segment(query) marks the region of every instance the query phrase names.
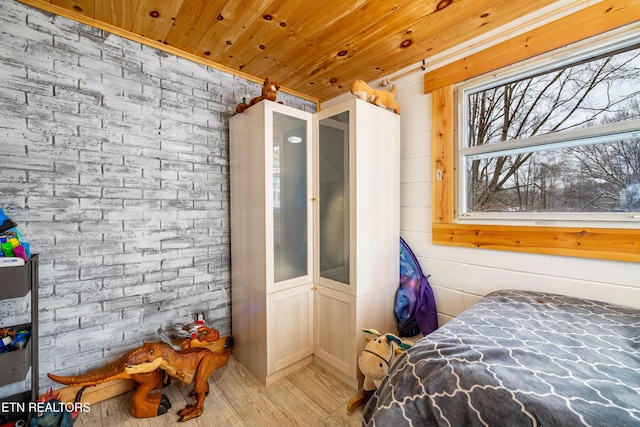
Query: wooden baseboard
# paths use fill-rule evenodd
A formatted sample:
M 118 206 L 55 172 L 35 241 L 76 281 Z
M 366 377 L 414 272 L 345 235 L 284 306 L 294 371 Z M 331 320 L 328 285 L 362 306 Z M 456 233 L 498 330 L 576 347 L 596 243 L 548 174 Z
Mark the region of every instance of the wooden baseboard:
M 83 403 L 94 404 L 128 392 L 134 389 L 137 384 L 132 380 L 119 379 L 99 384 L 95 386 L 88 387 L 83 393 L 80 400 Z M 79 391 L 83 387 L 79 386 L 68 386 L 55 391 L 55 392 L 59 394 L 61 402 L 74 402 Z
M 83 393 L 80 402 L 85 403 L 94 404 L 117 396 L 133 390 L 137 384 L 133 380 L 125 379 L 120 379 L 102 383 L 95 386 L 88 387 Z M 62 402 L 74 402 L 79 391 L 83 387 L 79 386 L 68 386 L 54 391 L 60 396 Z M 214 352 L 223 352 L 227 336 L 221 338 L 208 348 Z

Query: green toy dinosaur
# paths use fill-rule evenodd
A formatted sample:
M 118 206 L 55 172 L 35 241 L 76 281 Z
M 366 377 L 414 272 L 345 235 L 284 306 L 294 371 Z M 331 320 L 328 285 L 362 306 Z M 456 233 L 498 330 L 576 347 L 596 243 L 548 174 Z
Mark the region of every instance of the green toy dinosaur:
M 59 395 L 50 388 L 36 404 L 36 408 L 40 411 L 33 414 L 29 423 L 29 427 L 72 427 L 79 414 L 79 410 L 81 397 L 86 387 L 82 387 L 76 395 L 75 402 L 71 405 L 72 411 L 68 410 L 70 405 L 63 404 Z

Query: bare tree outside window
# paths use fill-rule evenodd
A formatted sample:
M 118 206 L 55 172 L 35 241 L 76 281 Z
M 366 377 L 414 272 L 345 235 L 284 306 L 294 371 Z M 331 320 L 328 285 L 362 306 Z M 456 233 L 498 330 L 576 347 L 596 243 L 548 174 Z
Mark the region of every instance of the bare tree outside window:
M 600 143 L 589 140 L 557 144 L 551 143 L 546 147 L 510 153 L 496 148 L 495 155 L 465 157 L 464 164 L 466 175 L 466 206 L 468 212 L 631 212 L 640 211 L 640 127 L 634 131 Z M 528 138 L 602 126 L 613 123 L 640 120 L 640 45 L 624 51 L 615 52 L 467 95 L 467 148 L 497 144 L 501 147 L 516 147 Z

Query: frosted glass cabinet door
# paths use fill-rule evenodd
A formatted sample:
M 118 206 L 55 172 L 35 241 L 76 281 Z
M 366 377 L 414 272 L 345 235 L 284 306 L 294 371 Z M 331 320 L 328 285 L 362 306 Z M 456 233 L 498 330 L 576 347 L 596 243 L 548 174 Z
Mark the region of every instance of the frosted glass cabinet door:
M 349 260 L 350 228 L 349 199 L 349 110 L 319 121 L 318 161 L 319 201 L 318 229 L 319 247 L 319 277 L 349 285 L 350 275 Z
M 308 274 L 308 242 L 307 229 L 308 225 L 307 166 L 307 152 L 308 148 L 307 133 L 307 121 L 280 113 L 273 112 L 273 173 L 273 220 L 274 282 L 281 282 Z

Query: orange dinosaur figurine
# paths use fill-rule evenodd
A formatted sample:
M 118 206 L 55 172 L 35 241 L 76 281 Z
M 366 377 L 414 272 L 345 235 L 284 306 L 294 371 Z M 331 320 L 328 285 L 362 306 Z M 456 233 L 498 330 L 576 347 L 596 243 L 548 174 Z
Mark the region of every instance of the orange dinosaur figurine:
M 262 92 L 261 96 L 251 99 L 249 103 L 243 103 L 239 104 L 236 108 L 236 113 L 241 113 L 251 106 L 265 99 L 275 101 L 278 91 L 280 87 L 276 82 L 271 82 L 268 78 L 263 82 Z
M 191 348 L 210 347 L 218 340 L 220 339 L 219 331 L 204 324 L 196 324 L 188 329 L 190 336 L 182 339 L 178 343 L 179 347 L 183 350 Z M 184 330 L 188 330 L 186 326 Z
M 219 348 L 216 344 L 220 337 L 219 331 L 211 326 L 207 325 L 204 319 L 204 313 L 197 313 L 195 322 L 187 325 L 179 323 L 174 324 L 176 339 L 172 340 L 164 329 L 160 328 L 156 331 L 162 341 L 170 345 L 176 350 L 184 350 L 192 348 L 206 347 L 213 351 L 214 348 Z
M 229 359 L 233 338 L 227 338 L 224 353 L 215 353 L 206 348 L 194 348 L 176 351 L 168 343 L 148 343 L 124 355 L 114 362 L 96 370 L 76 376 L 60 376 L 49 373 L 48 377 L 61 384 L 87 386 L 117 379 L 131 379 L 139 384 L 133 396 L 131 410 L 131 414 L 137 418 L 149 418 L 166 413 L 171 406 L 169 399 L 161 393 L 149 394 L 153 390 L 168 386 L 167 375 L 178 379 L 184 384 L 194 383 L 194 389 L 191 395 L 195 395 L 196 401 L 195 405 L 189 405 L 177 413 L 181 422 L 196 418 L 202 414 L 205 398 L 209 391 L 208 379 L 214 370 L 225 365 Z

